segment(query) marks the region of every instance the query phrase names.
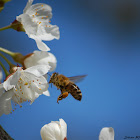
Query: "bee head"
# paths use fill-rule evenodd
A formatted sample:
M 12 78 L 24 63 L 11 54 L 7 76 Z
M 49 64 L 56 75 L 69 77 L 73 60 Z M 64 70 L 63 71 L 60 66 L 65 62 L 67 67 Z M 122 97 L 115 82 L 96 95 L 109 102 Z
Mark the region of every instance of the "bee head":
M 58 75 L 58 73 L 54 72 L 51 77 L 49 83 L 53 83 Z

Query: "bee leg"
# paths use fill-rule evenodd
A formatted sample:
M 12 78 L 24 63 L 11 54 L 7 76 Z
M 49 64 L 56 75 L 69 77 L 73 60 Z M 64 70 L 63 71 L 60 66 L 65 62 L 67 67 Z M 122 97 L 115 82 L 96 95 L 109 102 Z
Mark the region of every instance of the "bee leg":
M 63 96 L 64 95 L 60 94 L 57 99 L 57 103 L 59 104 L 59 100 L 62 100 L 63 98 Z
M 63 92 L 65 93 L 60 94 L 57 99 L 57 103 L 59 104 L 59 100 L 61 100 L 67 97 L 69 93 L 67 92 Z

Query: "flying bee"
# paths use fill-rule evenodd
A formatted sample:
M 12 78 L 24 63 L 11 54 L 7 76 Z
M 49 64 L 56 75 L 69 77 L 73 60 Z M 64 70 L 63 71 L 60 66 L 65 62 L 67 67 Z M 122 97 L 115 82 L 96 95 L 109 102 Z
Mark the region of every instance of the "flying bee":
M 83 80 L 83 79 L 86 75 L 77 76 L 71 77 L 67 77 L 61 74 L 55 73 L 57 72 L 54 72 L 51 77 L 49 83 L 53 83 L 57 88 L 58 89 L 60 89 L 61 93 L 58 97 L 57 99 L 57 103 L 59 103 L 59 100 L 61 100 L 67 97 L 69 93 L 77 100 L 81 101 L 82 97 L 82 95 L 81 91 L 77 85 L 76 86 L 75 82 L 79 82 L 79 81 Z

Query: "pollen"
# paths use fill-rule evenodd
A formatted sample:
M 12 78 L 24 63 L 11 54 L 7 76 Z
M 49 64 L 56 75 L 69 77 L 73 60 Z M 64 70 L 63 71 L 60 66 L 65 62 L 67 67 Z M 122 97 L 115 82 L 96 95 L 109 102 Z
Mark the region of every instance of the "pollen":
M 12 110 L 13 112 L 15 111 L 13 110 Z
M 38 82 L 38 79 L 37 80 Z
M 39 84 L 41 84 L 40 82 Z
M 41 22 L 38 23 L 41 24 Z
M 34 15 L 31 16 L 36 17 Z
M 37 12 L 34 14 L 37 15 Z
M 15 89 L 16 91 L 18 90 L 16 89 Z
M 51 22 L 50 20 L 49 22 Z
M 23 95 L 23 92 L 22 93 Z
M 46 26 L 47 28 L 47 25 Z
M 42 7 L 44 6 L 42 5 L 41 5 Z
M 34 83 L 34 80 L 33 81 Z
M 24 85 L 28 85 L 27 81 Z
M 43 20 L 43 17 L 42 18 Z
M 38 89 L 41 90 L 41 88 Z
M 22 108 L 21 104 L 20 107 L 21 108 Z
M 30 86 L 27 87 L 30 88 Z
M 45 17 L 48 18 L 48 16 Z
M 37 8 L 36 11 L 38 10 Z
M 21 90 L 21 85 L 20 88 Z

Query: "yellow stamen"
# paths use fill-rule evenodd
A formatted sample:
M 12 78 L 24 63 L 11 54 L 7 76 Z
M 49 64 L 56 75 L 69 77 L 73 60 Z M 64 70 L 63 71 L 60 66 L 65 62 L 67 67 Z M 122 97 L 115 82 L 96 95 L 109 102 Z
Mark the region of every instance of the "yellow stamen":
M 44 6 L 42 5 L 41 5 L 42 7 Z
M 28 85 L 27 81 L 24 85 Z

